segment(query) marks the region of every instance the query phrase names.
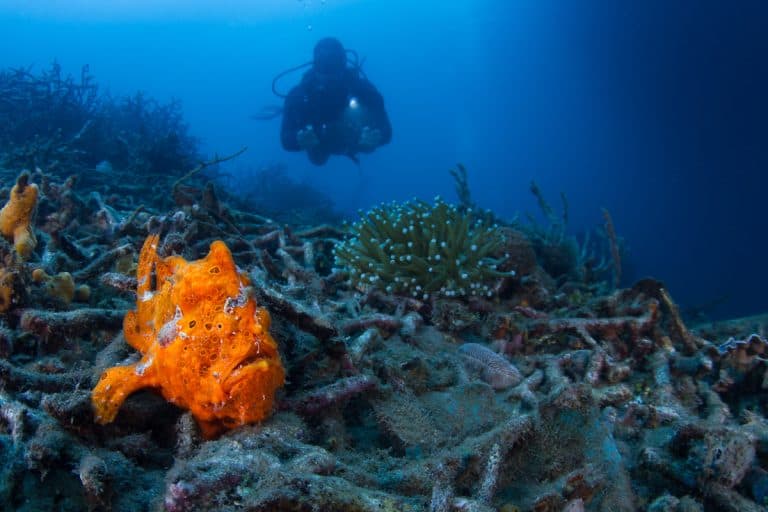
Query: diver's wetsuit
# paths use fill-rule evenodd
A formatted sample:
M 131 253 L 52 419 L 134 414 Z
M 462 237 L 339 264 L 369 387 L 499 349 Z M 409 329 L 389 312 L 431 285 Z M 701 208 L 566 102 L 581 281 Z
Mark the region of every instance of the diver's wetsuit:
M 317 165 L 325 164 L 331 154 L 348 156 L 356 161 L 355 155 L 360 152 L 372 152 L 376 147 L 360 147 L 358 143 L 362 129 L 366 127 L 381 131 L 381 140 L 378 145 L 387 144 L 391 139 L 391 126 L 384 105 L 382 96 L 368 80 L 360 76 L 357 70 L 347 67 L 339 76 L 322 75 L 311 69 L 305 73 L 300 84 L 291 89 L 285 101 L 281 131 L 281 143 L 286 151 L 303 151 L 297 140 L 297 132 L 311 125 L 319 141 L 317 145 L 307 150 L 310 160 Z

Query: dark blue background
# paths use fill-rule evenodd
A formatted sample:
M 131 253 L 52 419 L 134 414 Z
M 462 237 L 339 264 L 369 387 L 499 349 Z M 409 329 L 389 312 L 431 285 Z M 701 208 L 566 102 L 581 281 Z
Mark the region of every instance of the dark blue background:
M 247 144 L 251 150 L 228 169 L 245 175 L 264 163 L 287 163 L 290 174 L 327 192 L 342 210 L 351 213 L 384 200 L 453 195 L 448 169 L 460 161 L 468 166 L 474 200 L 506 217 L 537 209 L 527 185 L 534 178 L 555 204 L 560 190 L 569 196 L 573 232 L 602 223 L 600 207 L 608 208 L 631 250 L 631 275 L 653 275 L 667 282 L 675 299 L 690 306 L 726 296 L 716 314 L 729 316 L 768 310 L 768 224 L 766 216 L 768 153 L 768 9 L 765 2 L 727 3 L 710 1 L 624 2 L 494 1 L 416 2 L 402 0 L 301 2 L 205 2 L 121 2 L 73 1 L 62 7 L 50 0 L 40 2 L 0 1 L 0 66 L 46 66 L 55 58 L 74 73 L 86 62 L 99 82 L 118 94 L 141 89 L 160 99 L 181 98 L 194 132 L 204 138 L 208 152 L 227 153 Z M 363 159 L 362 172 L 341 158 L 320 169 L 310 165 L 302 155 L 284 154 L 279 147 L 277 122 L 254 123 L 248 115 L 277 100 L 270 95 L 271 77 L 284 68 L 306 61 L 317 38 L 333 34 L 366 57 L 366 72 L 384 94 L 394 127 L 393 144 Z M 280 84 L 287 90 L 297 75 Z

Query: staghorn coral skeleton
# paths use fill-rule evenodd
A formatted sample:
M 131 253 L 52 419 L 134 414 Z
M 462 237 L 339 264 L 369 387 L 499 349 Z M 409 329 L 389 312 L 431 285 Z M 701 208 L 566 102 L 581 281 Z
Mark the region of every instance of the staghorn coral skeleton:
M 114 238 L 92 223 L 95 202 L 75 200 L 81 213 L 57 227 L 58 240 L 43 225 L 50 212 L 61 212 L 67 203 L 46 191 L 46 178 L 34 174 L 43 196 L 35 228 L 40 244 L 28 262 L 8 267 L 18 284 L 31 288 L 32 269 L 41 266 L 52 275 L 67 271 L 94 290 L 88 304 L 59 304 L 40 292 L 14 297 L 13 308 L 0 318 L 0 344 L 8 355 L 0 361 L 0 443 L 7 448 L 1 468 L 9 483 L 0 493 L 0 502 L 29 510 L 78 510 L 208 510 L 214 502 L 219 510 L 350 510 L 372 512 L 384 510 L 635 510 L 667 496 L 694 502 L 687 510 L 763 510 L 768 439 L 764 393 L 766 319 L 707 333 L 686 325 L 659 283 L 643 283 L 610 295 L 570 300 L 568 284 L 522 270 L 506 292 L 484 303 L 458 296 L 421 300 L 370 288 L 363 296 L 348 284 L 349 269 L 323 274 L 342 235 L 327 230 L 287 228 L 232 209 L 237 229 L 197 204 L 168 212 L 158 193 L 163 181 L 136 185 L 112 179 L 103 199 L 124 219 L 145 203 L 121 238 Z M 125 310 L 145 308 L 147 342 L 178 343 L 176 307 L 159 308 L 163 285 L 179 286 L 182 274 L 164 270 L 175 259 L 157 256 L 177 252 L 196 264 L 217 238 L 224 240 L 255 286 L 257 305 L 269 309 L 290 379 L 276 414 L 260 425 L 238 427 L 217 439 L 201 440 L 192 412 L 180 413 L 153 393 L 142 393 L 122 405 L 117 423 L 105 429 L 94 424 L 90 389 L 105 369 L 125 362 L 131 351 L 120 333 Z M 517 367 L 523 379 L 516 385 L 496 390 L 481 372 L 467 372 L 461 342 L 508 349 L 498 356 Z M 139 306 L 130 294 L 139 286 L 130 264 L 149 232 L 168 231 L 160 249 L 145 253 Z M 467 322 L 439 322 L 443 311 L 466 311 Z M 240 285 L 225 293 L 239 305 Z
M 201 260 L 189 262 L 176 255 L 162 259 L 157 255 L 158 235 L 151 235 L 145 241 L 139 259 L 136 311 L 129 311 L 124 318 L 124 332 L 127 342 L 144 355 L 137 364 L 109 368 L 91 393 L 97 423 L 112 422 L 127 395 L 141 388 L 156 387 L 171 402 L 192 412 L 206 437 L 212 437 L 228 428 L 264 420 L 271 412 L 275 391 L 284 384 L 284 372 L 275 340 L 269 335 L 270 317 L 267 311 L 258 307 L 249 293 L 247 277 L 237 269 L 226 245 L 219 241 L 212 243 L 209 254 Z

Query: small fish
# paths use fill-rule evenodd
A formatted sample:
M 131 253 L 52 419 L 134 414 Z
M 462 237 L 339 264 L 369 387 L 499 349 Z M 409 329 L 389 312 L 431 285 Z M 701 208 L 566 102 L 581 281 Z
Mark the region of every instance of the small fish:
M 274 119 L 282 115 L 283 111 L 283 107 L 278 105 L 267 105 L 262 107 L 260 111 L 250 116 L 250 119 L 260 121 L 264 121 Z
M 497 390 L 505 389 L 519 384 L 522 380 L 522 376 L 517 368 L 504 357 L 496 353 L 483 345 L 475 343 L 465 343 L 458 348 L 458 351 L 462 357 L 466 369 L 479 375 L 481 379 L 493 388 Z
M 103 160 L 97 164 L 94 169 L 96 172 L 108 174 L 113 172 L 113 167 L 111 163 L 107 160 Z

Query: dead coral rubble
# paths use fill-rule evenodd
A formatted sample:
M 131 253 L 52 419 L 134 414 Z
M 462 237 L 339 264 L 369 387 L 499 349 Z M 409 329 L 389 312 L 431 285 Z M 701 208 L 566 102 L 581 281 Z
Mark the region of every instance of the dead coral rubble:
M 345 268 L 329 270 L 334 248 L 344 237 L 344 231 L 328 225 L 295 229 L 231 207 L 198 172 L 183 182 L 115 183 L 84 184 L 36 169 L 28 178 L 42 190 L 33 229 L 39 243 L 24 261 L 15 258 L 9 240 L 0 245 L 3 270 L 13 277 L 0 319 L 0 448 L 0 498 L 11 508 L 22 510 L 262 510 L 416 511 L 505 510 L 761 510 L 768 497 L 768 425 L 765 396 L 767 378 L 765 322 L 688 328 L 663 284 L 652 280 L 603 294 L 551 277 L 536 261 L 526 234 L 508 227 L 504 230 L 509 262 L 523 262 L 493 298 L 399 297 L 373 289 L 361 294 L 351 288 Z M 97 425 L 90 403 L 90 392 L 105 368 L 135 363 L 139 356 L 121 336 L 124 314 L 136 304 L 136 255 L 148 233 L 158 234 L 158 257 L 201 258 L 215 238 L 223 240 L 253 285 L 256 302 L 272 314 L 272 330 L 286 368 L 286 382 L 272 417 L 258 425 L 239 427 L 214 440 L 204 440 L 192 417 L 149 390 L 129 397 L 111 425 Z M 33 279 L 35 268 L 52 277 L 68 272 L 78 285 L 88 285 L 91 293 L 80 302 L 52 298 L 48 279 Z M 3 171 L 0 176 L 7 187 L 16 182 L 16 171 Z M 170 211 L 165 205 L 170 189 L 177 202 Z M 544 237 L 536 239 L 537 251 L 546 252 Z

